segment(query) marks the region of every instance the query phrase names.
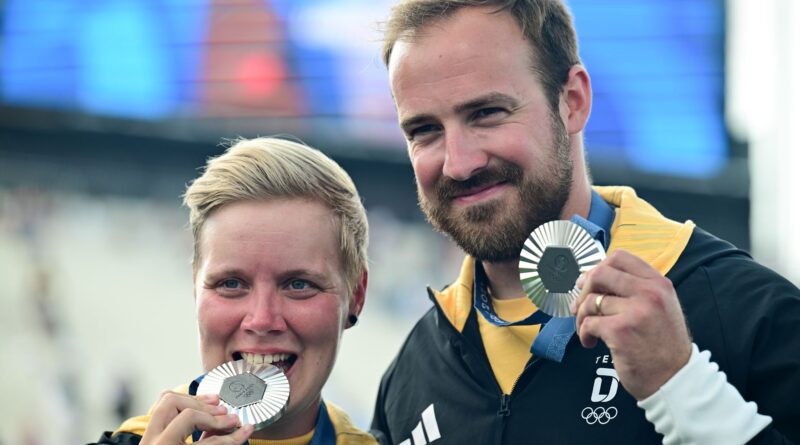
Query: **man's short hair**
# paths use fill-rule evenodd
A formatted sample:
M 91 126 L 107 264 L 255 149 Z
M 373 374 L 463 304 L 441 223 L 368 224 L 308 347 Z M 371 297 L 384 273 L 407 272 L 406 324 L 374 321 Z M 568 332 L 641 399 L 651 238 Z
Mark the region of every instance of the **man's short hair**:
M 451 16 L 463 7 L 488 7 L 493 9 L 493 13 L 507 12 L 513 16 L 532 48 L 531 68 L 539 77 L 552 108 L 557 109 L 561 89 L 568 77 L 569 70 L 575 65 L 581 63 L 578 53 L 577 37 L 569 10 L 561 0 L 404 0 L 392 8 L 389 18 L 385 24 L 382 55 L 384 63 L 388 66 L 395 43 L 401 40 L 412 40 L 426 27 L 434 22 Z

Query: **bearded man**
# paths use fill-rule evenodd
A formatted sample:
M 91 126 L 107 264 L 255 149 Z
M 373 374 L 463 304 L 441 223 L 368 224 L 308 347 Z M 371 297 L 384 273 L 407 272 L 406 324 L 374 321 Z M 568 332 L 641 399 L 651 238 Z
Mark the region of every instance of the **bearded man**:
M 691 221 L 680 223 L 666 219 L 628 187 L 593 187 L 584 157 L 583 132 L 591 110 L 591 80 L 577 53 L 577 39 L 569 12 L 560 1 L 409 0 L 395 6 L 387 23 L 383 54 L 400 123 L 416 178 L 420 205 L 433 226 L 451 237 L 467 254 L 458 278 L 442 292 L 428 290 L 434 306 L 416 325 L 381 382 L 372 428 L 389 443 L 408 445 L 431 443 L 534 444 L 599 443 L 783 443 L 800 440 L 800 328 L 800 289 L 751 259 L 746 253 L 696 227 Z M 526 296 L 519 276 L 519 254 L 530 231 L 552 220 L 574 220 L 608 250 L 607 258 L 576 281 L 581 293 L 570 309 L 575 319 L 546 317 Z

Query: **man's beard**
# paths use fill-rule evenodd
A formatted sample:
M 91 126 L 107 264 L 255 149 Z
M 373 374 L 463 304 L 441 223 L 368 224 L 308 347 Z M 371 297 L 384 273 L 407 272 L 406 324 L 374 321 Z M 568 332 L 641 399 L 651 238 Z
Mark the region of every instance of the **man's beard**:
M 573 167 L 567 133 L 558 116 L 551 116 L 551 127 L 553 135 L 553 146 L 546 166 L 542 164 L 541 173 L 535 176 L 525 177 L 522 167 L 504 160 L 499 160 L 499 165 L 487 168 L 465 181 L 456 181 L 442 175 L 434 185 L 432 200 L 426 199 L 418 188 L 419 205 L 434 228 L 448 235 L 468 254 L 480 260 L 495 262 L 516 260 L 528 235 L 537 227 L 546 222 L 559 219 L 570 193 Z M 504 209 L 503 203 L 494 201 L 471 205 L 464 210 L 454 209 L 452 202 L 453 198 L 473 188 L 505 181 L 514 187 L 519 197 L 519 209 Z

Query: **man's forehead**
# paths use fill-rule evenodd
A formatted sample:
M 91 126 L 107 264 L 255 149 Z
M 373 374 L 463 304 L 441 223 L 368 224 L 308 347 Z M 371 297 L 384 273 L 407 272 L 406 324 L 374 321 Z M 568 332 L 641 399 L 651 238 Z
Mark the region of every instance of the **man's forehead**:
M 467 36 L 479 36 L 483 34 L 497 34 L 498 31 L 517 35 L 522 41 L 526 38 L 520 27 L 519 23 L 508 10 L 498 10 L 492 7 L 484 6 L 464 6 L 448 14 L 430 19 L 420 26 L 400 32 L 392 47 L 391 57 L 393 57 L 400 44 L 412 45 L 416 43 L 444 39 L 446 44 L 454 46 L 462 42 L 448 38 L 454 34 L 463 33 Z
M 449 15 L 435 20 L 412 33 L 403 33 L 394 44 L 388 66 L 390 80 L 393 84 L 399 68 L 417 69 L 433 65 L 440 61 L 444 61 L 448 64 L 470 63 L 476 59 L 485 58 L 499 53 L 519 55 L 521 49 L 524 54 L 530 53 L 530 45 L 513 17 L 507 12 L 494 12 L 490 8 L 465 7 Z

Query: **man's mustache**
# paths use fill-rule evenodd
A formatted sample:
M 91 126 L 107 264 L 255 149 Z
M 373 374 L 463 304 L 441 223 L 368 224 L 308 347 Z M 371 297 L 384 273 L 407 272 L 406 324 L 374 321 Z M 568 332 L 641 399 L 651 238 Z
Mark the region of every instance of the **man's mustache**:
M 466 180 L 460 181 L 443 176 L 438 179 L 434 189 L 435 195 L 440 202 L 447 202 L 474 189 L 493 185 L 501 182 L 505 182 L 517 185 L 521 183 L 524 174 L 521 168 L 514 164 L 508 162 L 504 162 L 496 167 L 492 167 L 481 170 Z

